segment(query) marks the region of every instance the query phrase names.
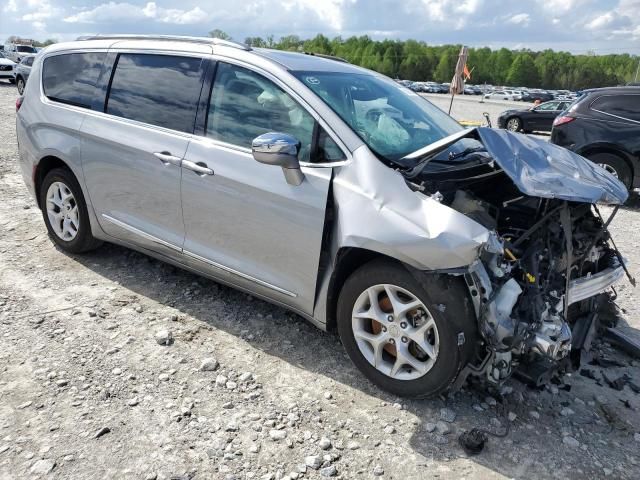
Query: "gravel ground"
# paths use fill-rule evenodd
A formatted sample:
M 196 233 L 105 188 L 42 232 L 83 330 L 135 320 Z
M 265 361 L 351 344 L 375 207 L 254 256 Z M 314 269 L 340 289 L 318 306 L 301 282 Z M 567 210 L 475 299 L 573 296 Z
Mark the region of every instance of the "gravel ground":
M 0 336 L 0 478 L 234 479 L 357 478 L 417 479 L 504 478 L 640 478 L 640 400 L 627 385 L 621 392 L 608 387 L 600 372 L 614 379 L 625 373 L 640 385 L 640 363 L 601 343 L 598 352 L 621 365 L 616 367 L 588 366 L 595 379 L 576 374 L 565 377 L 563 383 L 535 391 L 512 379 L 497 393 L 468 388 L 454 395 L 428 401 L 406 401 L 381 392 L 366 381 L 349 362 L 336 336 L 321 332 L 297 316 L 236 291 L 111 244 L 84 256 L 71 256 L 56 249 L 47 237 L 39 210 L 27 193 L 18 170 L 14 111 L 15 87 L 0 82 Z M 633 263 L 631 268 L 638 275 L 639 212 L 625 207 L 612 227 L 621 248 Z M 482 454 L 468 457 L 456 442 L 459 434 L 478 425 L 501 433 L 507 425 L 511 428 L 504 438 L 490 438 Z M 627 284 L 619 288 L 622 322 L 631 333 L 640 327 L 640 316 L 634 291 Z

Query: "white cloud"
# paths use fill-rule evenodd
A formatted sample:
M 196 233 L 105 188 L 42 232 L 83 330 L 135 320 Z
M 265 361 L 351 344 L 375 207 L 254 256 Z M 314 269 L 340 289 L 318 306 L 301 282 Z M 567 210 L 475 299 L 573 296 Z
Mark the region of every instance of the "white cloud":
M 17 12 L 18 9 L 16 0 L 9 0 L 3 8 L 3 12 L 12 13 Z
M 521 13 L 513 15 L 506 20 L 507 23 L 516 25 L 527 26 L 529 25 L 531 18 L 529 14 L 527 13 Z
M 283 2 L 282 7 L 287 11 L 291 11 L 295 9 L 309 10 L 315 14 L 319 20 L 326 24 L 331 28 L 335 30 L 339 30 L 343 28 L 344 20 L 344 5 L 352 0 L 291 0 Z
M 588 29 L 593 30 L 600 29 L 609 25 L 614 22 L 616 17 L 613 12 L 609 12 L 598 16 L 584 26 Z
M 96 23 L 111 22 L 121 20 L 151 19 L 163 23 L 169 23 L 179 25 L 185 25 L 203 23 L 209 20 L 210 16 L 199 7 L 197 6 L 189 10 L 159 8 L 155 2 L 148 2 L 143 8 L 129 3 L 123 3 L 109 2 L 88 10 L 84 10 L 74 15 L 65 17 L 64 21 L 68 23 Z

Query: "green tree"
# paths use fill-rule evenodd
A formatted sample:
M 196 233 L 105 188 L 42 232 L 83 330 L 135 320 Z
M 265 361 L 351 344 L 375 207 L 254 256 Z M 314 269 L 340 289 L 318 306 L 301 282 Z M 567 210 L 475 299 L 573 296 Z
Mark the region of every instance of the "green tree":
M 528 53 L 523 52 L 517 55 L 510 67 L 507 76 L 506 81 L 509 85 L 516 86 L 538 87 L 540 83 L 539 74 L 532 56 Z
M 231 36 L 222 30 L 220 29 L 215 29 L 209 32 L 209 36 L 213 38 L 218 38 L 224 40 L 230 40 Z

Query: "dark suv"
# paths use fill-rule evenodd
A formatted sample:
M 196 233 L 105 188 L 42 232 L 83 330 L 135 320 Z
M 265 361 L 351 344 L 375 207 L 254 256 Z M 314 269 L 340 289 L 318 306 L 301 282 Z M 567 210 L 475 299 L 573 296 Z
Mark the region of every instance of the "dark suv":
M 554 121 L 551 138 L 551 142 L 569 149 L 586 157 L 604 168 L 614 175 L 629 188 L 640 187 L 640 87 L 616 87 L 588 90 L 566 111 L 560 114 Z

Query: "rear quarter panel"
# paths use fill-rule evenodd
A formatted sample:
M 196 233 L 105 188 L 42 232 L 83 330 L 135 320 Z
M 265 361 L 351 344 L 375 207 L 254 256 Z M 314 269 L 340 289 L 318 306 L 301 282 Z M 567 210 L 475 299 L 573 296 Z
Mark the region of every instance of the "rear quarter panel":
M 85 114 L 81 109 L 49 101 L 44 95 L 41 84 L 41 72 L 42 58 L 38 58 L 34 63 L 31 72 L 32 79 L 26 85 L 23 102 L 16 118 L 16 128 L 19 151 L 19 160 L 24 180 L 31 194 L 37 202 L 34 180 L 34 172 L 44 158 L 52 156 L 58 158 L 64 162 L 74 174 L 82 188 L 84 197 L 88 206 L 90 218 L 94 232 L 96 224 L 92 206 L 85 187 L 81 163 L 80 146 L 80 130 Z

